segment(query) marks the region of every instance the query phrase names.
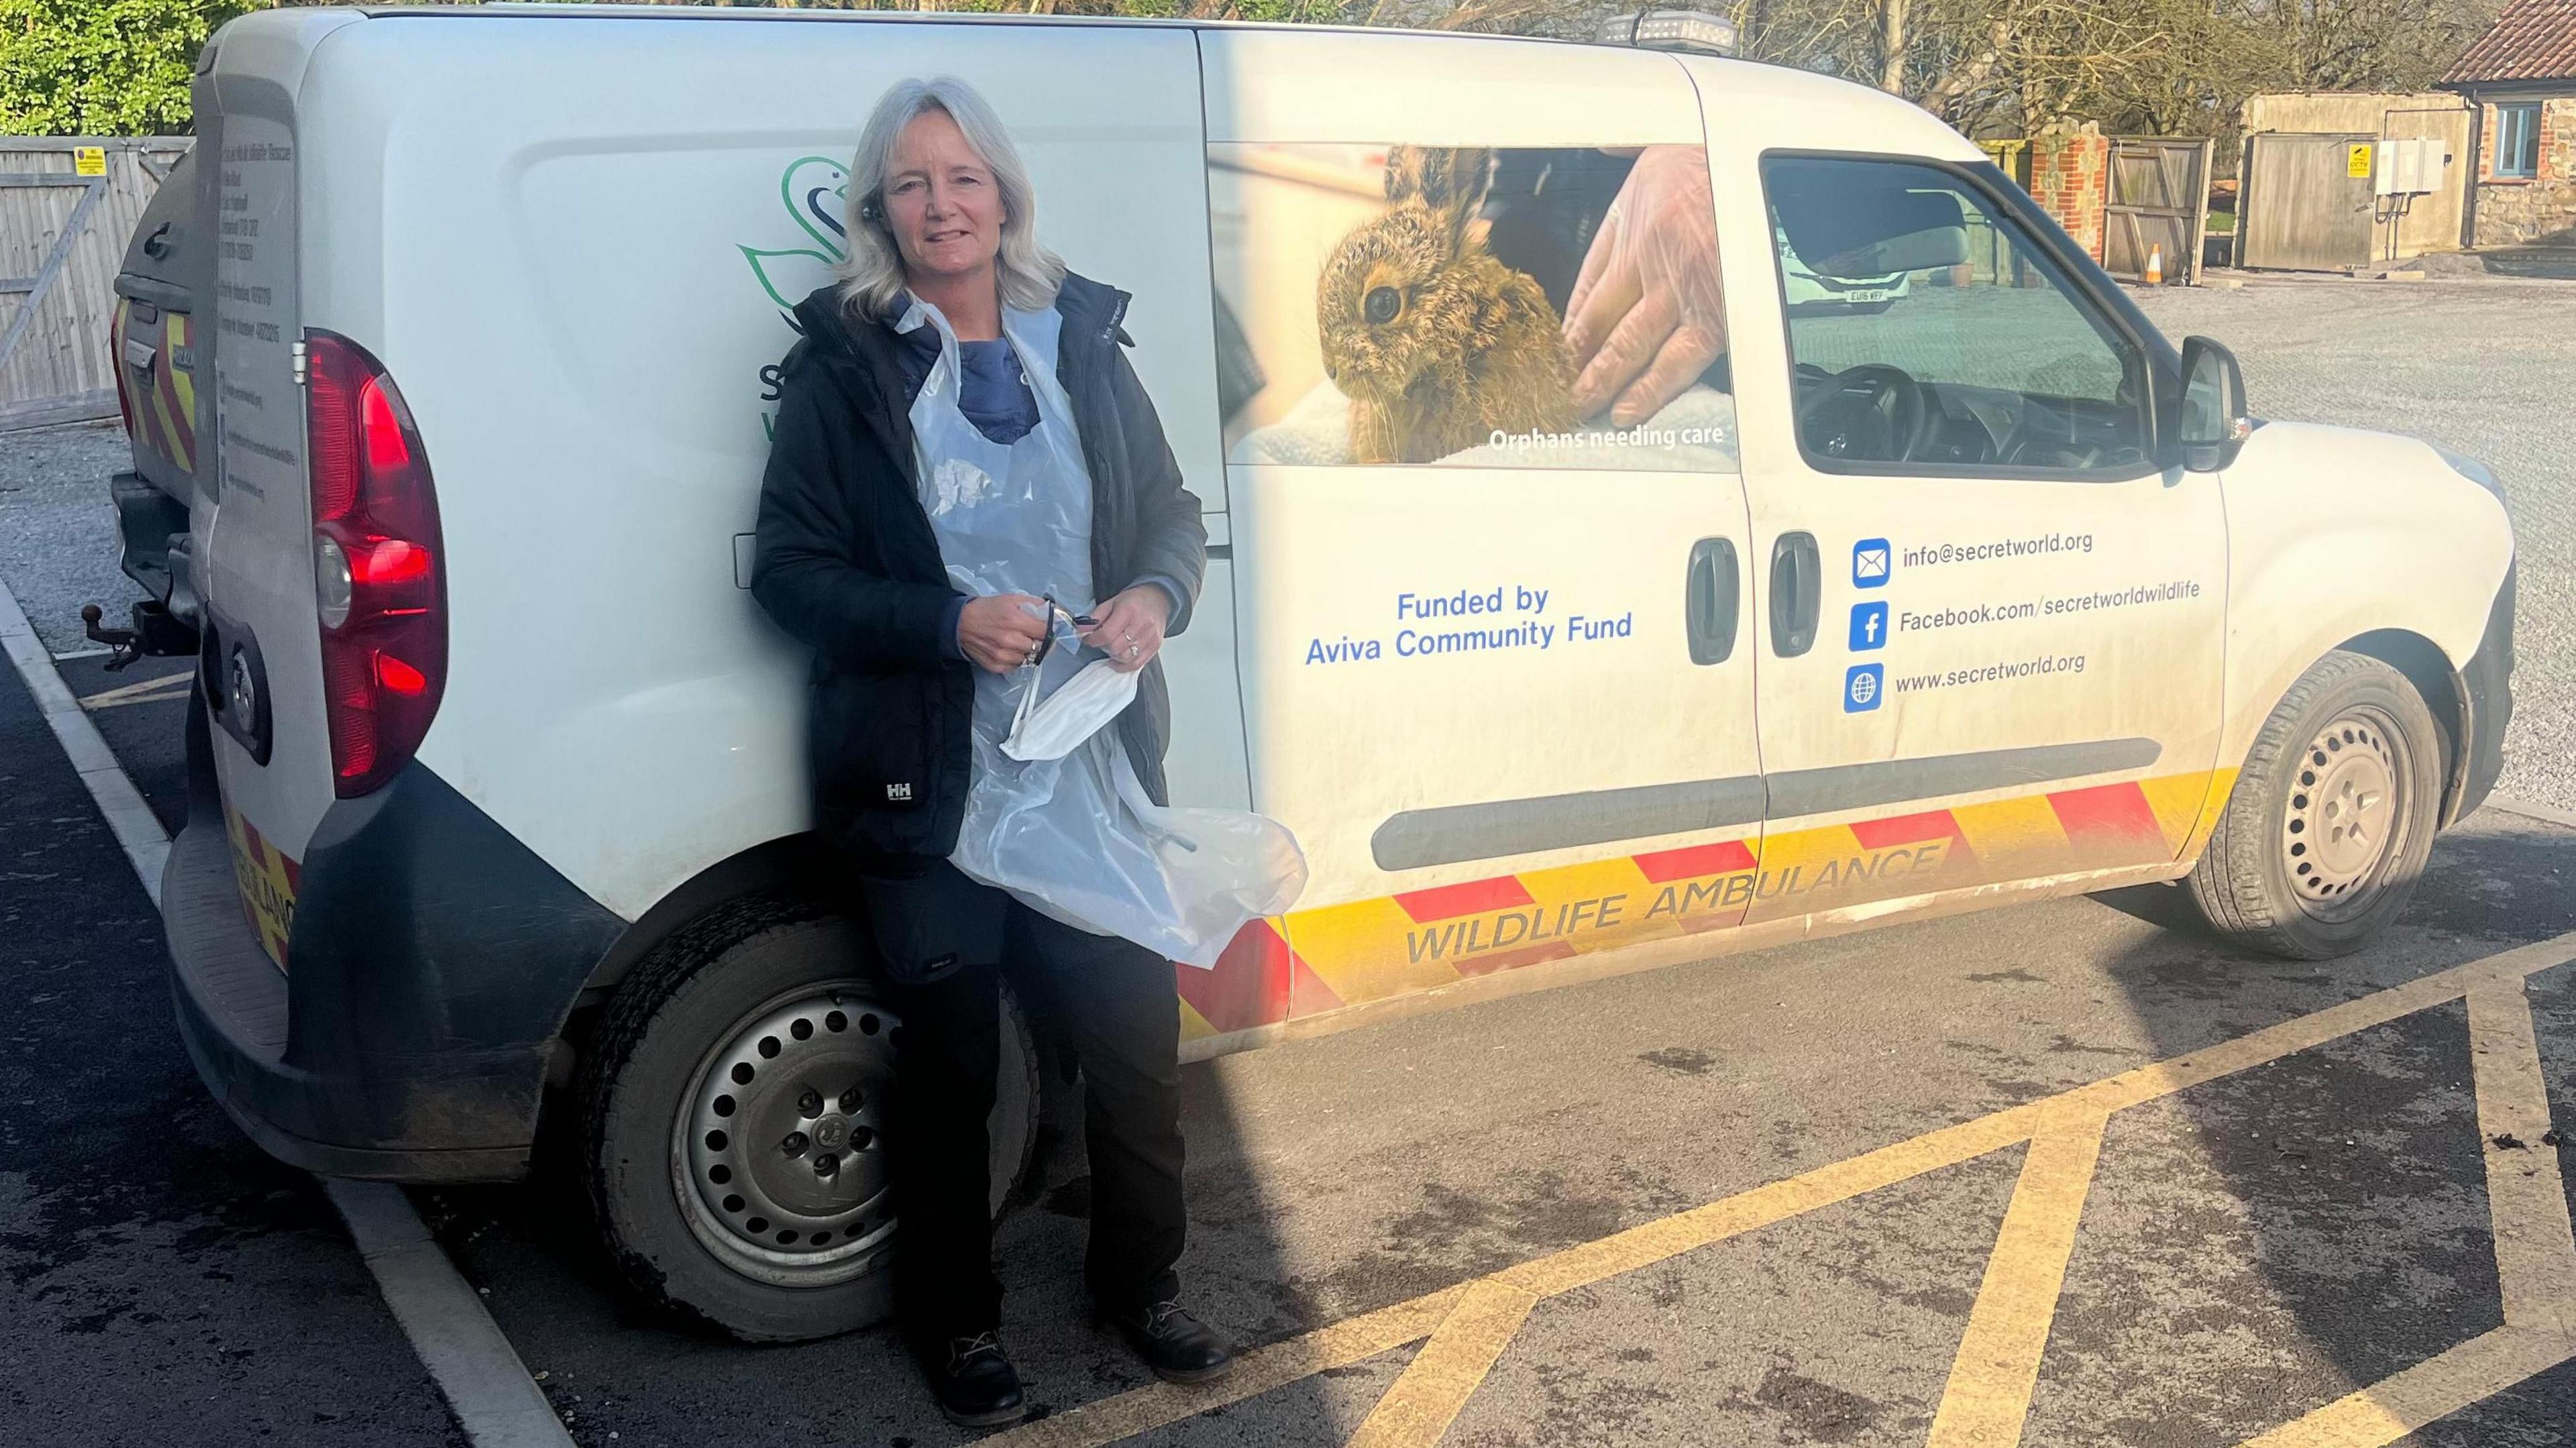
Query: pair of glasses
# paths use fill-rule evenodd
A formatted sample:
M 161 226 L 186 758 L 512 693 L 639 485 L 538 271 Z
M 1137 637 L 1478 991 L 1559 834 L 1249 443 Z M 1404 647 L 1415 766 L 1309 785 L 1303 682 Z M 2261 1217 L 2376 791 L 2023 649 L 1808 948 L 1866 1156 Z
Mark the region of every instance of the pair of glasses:
M 1044 595 L 1041 600 L 1046 612 L 1046 628 L 1040 639 L 1024 660 L 1023 667 L 1036 667 L 1042 665 L 1055 646 L 1057 621 L 1062 620 L 1069 629 L 1077 630 L 1096 626 L 1098 620 L 1089 614 L 1073 614 L 1056 602 L 1051 595 Z

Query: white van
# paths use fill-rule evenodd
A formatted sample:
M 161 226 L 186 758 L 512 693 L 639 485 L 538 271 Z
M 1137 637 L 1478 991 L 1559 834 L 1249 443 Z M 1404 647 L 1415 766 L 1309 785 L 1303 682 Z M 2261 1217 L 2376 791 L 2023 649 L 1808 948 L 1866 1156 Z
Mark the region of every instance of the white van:
M 1191 1056 L 1837 930 L 2143 881 L 2184 881 L 2218 932 L 2266 950 L 2318 958 L 2353 949 L 2402 908 L 2435 833 L 2490 790 L 2508 712 L 2514 543 L 2498 486 L 2478 465 L 2397 436 L 2246 419 L 2233 357 L 2201 338 L 2177 350 L 1972 144 L 1900 100 L 1797 70 L 1629 48 L 1409 33 L 1057 19 L 497 6 L 257 12 L 226 25 L 201 62 L 194 183 L 164 197 L 213 259 L 148 287 L 157 309 L 197 312 L 186 538 L 135 538 L 203 649 L 190 820 L 170 859 L 165 910 L 185 1039 L 233 1118 L 278 1157 L 327 1172 L 425 1182 L 517 1177 L 557 1116 L 636 1290 L 749 1338 L 810 1337 L 880 1314 L 890 1231 L 880 1129 L 890 1030 L 838 881 L 810 866 L 802 659 L 745 589 L 776 368 L 843 235 L 842 168 L 870 102 L 899 77 L 954 72 L 993 98 L 1033 168 L 1044 241 L 1131 298 L 1122 327 L 1213 544 L 1189 628 L 1169 644 L 1175 801 L 1258 809 L 1294 830 L 1312 874 L 1292 912 L 1247 927 L 1215 971 L 1180 973 Z M 1639 421 L 1575 418 L 1561 318 L 1616 208 L 1691 224 L 1722 325 Z M 1419 303 L 1437 286 L 1544 320 L 1498 353 Z M 1881 309 L 1785 307 L 1785 257 L 1807 276 L 1902 279 Z M 1040 1073 L 1017 1030 L 995 1143 L 1006 1169 L 1026 1150 Z M 1414 326 L 1415 375 L 1367 375 L 1358 337 Z M 1372 249 L 1428 217 L 1444 251 L 1410 272 Z M 1370 386 L 1448 401 L 1391 423 Z

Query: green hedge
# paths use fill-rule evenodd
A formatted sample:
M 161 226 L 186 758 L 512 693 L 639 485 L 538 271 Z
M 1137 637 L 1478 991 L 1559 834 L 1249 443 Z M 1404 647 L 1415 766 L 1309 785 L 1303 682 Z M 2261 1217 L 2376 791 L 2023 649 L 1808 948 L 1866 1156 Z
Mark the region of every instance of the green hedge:
M 182 134 L 190 129 L 190 82 L 195 56 L 212 28 L 257 4 L 247 0 L 0 0 L 0 133 L 23 135 L 121 135 Z

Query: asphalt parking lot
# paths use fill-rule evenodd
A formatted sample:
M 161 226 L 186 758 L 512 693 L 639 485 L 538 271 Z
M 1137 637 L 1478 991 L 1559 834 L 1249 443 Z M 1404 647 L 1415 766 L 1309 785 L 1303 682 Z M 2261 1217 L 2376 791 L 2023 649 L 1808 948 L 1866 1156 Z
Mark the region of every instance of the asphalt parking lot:
M 991 1441 L 1019 1444 L 1996 1444 L 2086 1446 L 2402 1444 L 2505 1448 L 2567 1443 L 2576 1414 L 2576 1248 L 2557 1122 L 2576 1120 L 2576 829 L 2491 808 L 2444 837 L 2408 918 L 2368 953 L 2322 966 L 2242 956 L 2182 927 L 2173 891 L 2154 888 L 1896 927 L 1491 1002 L 1205 1063 L 1186 1072 L 1194 1236 L 1183 1271 L 1202 1314 L 1256 1349 L 1226 1386 L 1160 1388 L 1084 1317 L 1077 1268 L 1085 1199 L 1078 1144 L 1057 1135 L 1001 1237 L 1011 1343 L 1045 1416 Z M 13 670 L 0 678 L 0 1181 L 0 1403 L 12 1442 L 465 1443 L 316 1184 L 259 1155 L 207 1100 L 172 1033 L 153 910 Z M 2379 286 L 2292 284 L 2148 299 L 2163 324 L 2240 343 L 2258 406 L 2330 422 L 2433 408 L 2440 441 L 2490 458 L 2513 492 L 2524 556 L 2521 701 L 2506 793 L 2543 806 L 2574 807 L 2576 464 L 2527 430 L 2576 391 L 2576 329 L 2536 322 L 2528 283 Z M 885 1332 L 787 1348 L 740 1348 L 637 1313 L 618 1295 L 567 1182 L 414 1193 L 424 1215 L 581 1445 L 955 1444 Z M 44 471 L 0 438 L 0 573 L 64 651 L 73 590 L 113 586 L 78 559 L 77 477 L 113 452 L 77 429 L 49 435 Z M 175 822 L 183 689 L 157 661 L 114 676 L 77 658 L 58 669 L 156 813 Z M 2465 368 L 2481 340 L 2535 360 L 2461 380 L 2353 337 L 2385 326 Z M 18 522 L 75 500 L 39 537 Z

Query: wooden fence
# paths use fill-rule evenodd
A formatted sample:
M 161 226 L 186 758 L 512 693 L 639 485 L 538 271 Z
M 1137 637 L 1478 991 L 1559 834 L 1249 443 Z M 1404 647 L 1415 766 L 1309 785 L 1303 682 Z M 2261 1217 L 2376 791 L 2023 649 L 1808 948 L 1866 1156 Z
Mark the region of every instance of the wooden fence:
M 194 141 L 187 137 L 113 138 L 0 138 L 0 428 L 112 416 L 118 413 L 109 330 L 115 304 L 113 285 L 133 229 L 169 170 Z

